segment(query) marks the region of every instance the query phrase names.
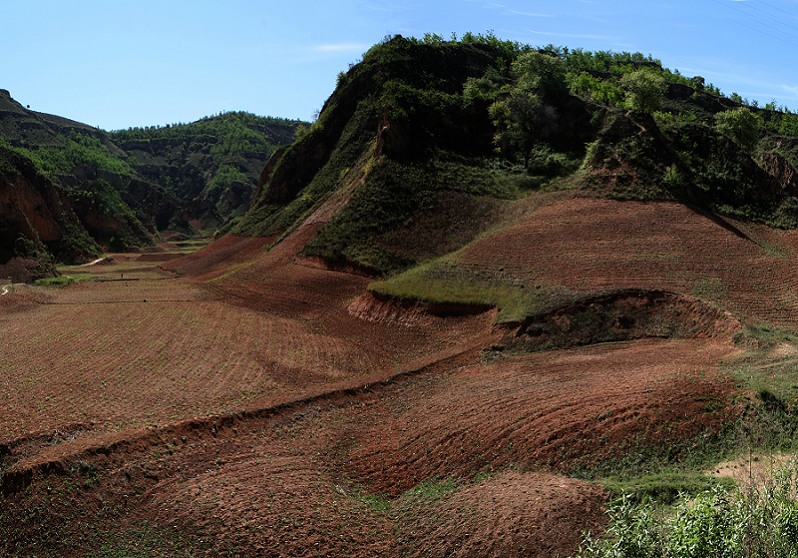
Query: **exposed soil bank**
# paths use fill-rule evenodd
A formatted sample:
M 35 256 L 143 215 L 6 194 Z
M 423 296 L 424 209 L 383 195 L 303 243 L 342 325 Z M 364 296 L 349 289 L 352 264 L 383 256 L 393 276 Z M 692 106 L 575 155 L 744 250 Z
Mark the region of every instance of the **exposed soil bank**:
M 515 327 L 513 333 L 505 339 L 504 346 L 513 349 L 540 350 L 571 347 L 605 342 L 624 341 L 645 338 L 703 338 L 730 337 L 744 326 L 734 316 L 698 299 L 662 290 L 623 289 L 584 297 L 549 311 L 528 317 Z

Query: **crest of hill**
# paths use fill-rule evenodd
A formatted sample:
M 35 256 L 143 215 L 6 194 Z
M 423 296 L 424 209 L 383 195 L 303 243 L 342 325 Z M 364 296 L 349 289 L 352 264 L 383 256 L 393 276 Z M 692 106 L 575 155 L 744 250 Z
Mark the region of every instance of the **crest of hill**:
M 111 132 L 109 137 L 128 155 L 132 168 L 148 182 L 159 185 L 177 200 L 183 219 L 196 228 L 213 231 L 231 219 L 244 213 L 248 207 L 256 186 L 260 171 L 276 147 L 293 141 L 299 121 L 259 116 L 244 112 L 227 112 L 191 123 L 128 129 Z M 173 214 L 171 226 L 180 228 L 177 217 Z M 159 229 L 169 228 L 170 222 L 158 224 Z
M 318 219 L 333 197 L 338 197 L 336 212 L 325 219 L 316 235 L 308 241 L 301 253 L 324 260 L 328 265 L 359 269 L 375 275 L 391 274 L 460 248 L 482 232 L 503 222 L 512 203 L 539 191 L 576 190 L 586 195 L 622 199 L 679 201 L 711 214 L 727 215 L 782 227 L 798 225 L 798 191 L 794 185 L 798 115 L 770 105 L 761 109 L 736 96 L 729 98 L 699 76 L 689 78 L 663 67 L 658 60 L 636 53 L 588 52 L 552 46 L 540 49 L 487 36 L 467 35 L 457 42 L 430 35 L 421 40 L 395 37 L 371 48 L 359 63 L 339 75 L 338 85 L 316 120 L 291 146 L 278 150 L 261 172 L 259 188 L 248 213 L 235 223 L 234 233 L 259 236 L 285 235 L 307 219 Z M 737 119 L 751 115 L 754 142 L 744 139 L 740 130 L 724 124 Z
M 124 130 L 110 133 L 63 117 L 32 111 L 13 99 L 7 90 L 0 90 L 0 147 L 14 154 L 14 161 L 25 159 L 40 177 L 48 180 L 63 205 L 77 218 L 82 232 L 90 235 L 92 248 L 88 250 L 51 249 L 53 244 L 37 245 L 37 254 L 70 263 L 80 261 L 100 247 L 107 250 L 128 251 L 151 245 L 158 234 L 174 231 L 190 235 L 211 232 L 248 208 L 260 170 L 276 146 L 291 142 L 298 122 L 237 112 L 202 119 L 194 123 Z M 21 236 L 37 242 L 30 230 L 23 227 L 5 230 L 11 240 Z M 14 181 L 20 174 L 17 164 L 6 163 L 7 181 Z M 72 233 L 62 230 L 60 234 L 72 237 Z

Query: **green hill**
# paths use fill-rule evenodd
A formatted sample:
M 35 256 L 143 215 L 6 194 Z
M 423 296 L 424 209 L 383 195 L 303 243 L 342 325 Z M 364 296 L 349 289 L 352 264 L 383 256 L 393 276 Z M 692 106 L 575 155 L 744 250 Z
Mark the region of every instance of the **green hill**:
M 263 165 L 277 146 L 292 143 L 298 122 L 283 119 L 260 117 L 246 112 L 230 112 L 199 120 L 189 124 L 178 124 L 159 127 L 134 128 L 112 132 L 109 137 L 129 155 L 128 161 L 136 172 L 150 182 L 159 185 L 176 200 L 182 210 L 181 217 L 198 228 L 212 231 L 233 217 L 243 214 L 248 207 Z M 157 227 L 181 226 L 178 216 L 172 216 L 173 222 L 158 222 Z
M 210 234 L 248 208 L 261 169 L 276 146 L 292 142 L 298 122 L 257 116 L 246 113 L 227 113 L 186 124 L 137 128 L 109 133 L 63 117 L 30 111 L 12 98 L 8 91 L 0 89 L 0 147 L 15 155 L 14 161 L 26 160 L 39 176 L 49 181 L 63 206 L 77 217 L 81 230 L 104 249 L 126 251 L 152 245 L 156 236 L 171 231 L 189 235 Z M 38 253 L 66 261 L 81 261 L 87 252 L 60 250 L 50 253 L 45 249 Z M 16 228 L 7 232 L 8 238 L 24 237 L 37 242 L 29 232 Z M 19 174 L 16 163 L 6 165 L 8 174 L 3 177 L 8 182 Z M 98 250 L 95 243 L 89 253 Z M 75 240 L 82 245 L 84 238 Z
M 325 104 L 318 120 L 292 145 L 277 152 L 263 171 L 259 190 L 250 211 L 236 224 L 235 232 L 253 235 L 281 235 L 293 229 L 336 196 L 342 200 L 334 215 L 305 246 L 304 255 L 323 258 L 328 264 L 358 268 L 377 275 L 391 274 L 456 249 L 494 223 L 501 208 L 533 191 L 577 189 L 617 199 L 678 200 L 711 213 L 736 216 L 782 227 L 798 225 L 798 191 L 795 186 L 797 116 L 785 109 L 751 106 L 737 95 L 726 97 L 699 76 L 689 78 L 663 67 L 657 59 L 637 53 L 589 52 L 551 46 L 540 49 L 487 36 L 465 35 L 459 42 L 432 35 L 420 40 L 395 37 L 373 47 L 348 71 L 339 75 L 337 88 Z

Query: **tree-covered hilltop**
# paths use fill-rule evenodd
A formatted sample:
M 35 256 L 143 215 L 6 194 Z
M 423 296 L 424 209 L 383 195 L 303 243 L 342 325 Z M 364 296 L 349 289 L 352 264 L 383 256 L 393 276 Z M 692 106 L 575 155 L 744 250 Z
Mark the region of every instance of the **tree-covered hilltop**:
M 8 91 L 0 89 L 0 146 L 33 173 L 50 184 L 49 195 L 69 214 L 77 217 L 78 227 L 72 220 L 54 220 L 56 228 L 69 221 L 69 230 L 47 233 L 65 239 L 61 243 L 45 242 L 25 222 L 31 223 L 34 216 L 14 217 L 15 229 L 3 228 L 13 243 L 19 235 L 37 247 L 35 253 L 70 262 L 83 260 L 100 248 L 116 251 L 135 250 L 151 245 L 161 233 L 209 234 L 247 208 L 261 169 L 276 147 L 293 141 L 298 122 L 277 118 L 266 118 L 243 112 L 224 113 L 187 124 L 135 128 L 110 133 L 63 117 L 30 111 L 13 99 Z M 0 193 L 26 200 L 27 193 L 9 190 L 17 180 L 19 165 L 6 164 L 0 171 L 7 192 Z M 61 248 L 74 240 L 77 245 L 86 245 L 86 233 L 93 241 L 88 249 L 70 250 Z M 5 257 L 17 253 L 9 248 Z
M 152 244 L 155 236 L 168 231 L 190 234 L 208 234 L 247 209 L 261 169 L 276 147 L 293 141 L 298 122 L 280 118 L 262 117 L 243 112 L 222 113 L 193 123 L 128 129 L 110 133 L 63 117 L 30 111 L 13 99 L 8 91 L 0 89 L 0 146 L 30 161 L 38 173 L 52 182 L 94 240 L 107 250 L 134 250 Z
M 794 179 L 798 156 L 798 115 L 772 104 L 760 108 L 736 95 L 726 96 L 700 76 L 687 77 L 664 67 L 658 59 L 638 53 L 591 52 L 550 45 L 541 48 L 471 33 L 448 40 L 435 34 L 419 39 L 396 36 L 377 44 L 338 78 L 337 87 L 311 127 L 302 130 L 297 141 L 276 154 L 266 166 L 254 204 L 233 230 L 246 234 L 278 235 L 291 230 L 335 196 L 345 201 L 305 247 L 304 254 L 383 275 L 455 249 L 487 227 L 503 203 L 539 189 L 577 188 L 616 198 L 678 200 L 711 212 L 738 216 L 784 227 L 798 226 L 798 190 Z
M 271 117 L 262 117 L 246 112 L 228 112 L 187 124 L 173 124 L 115 131 L 110 134 L 111 139 L 129 154 L 128 161 L 141 176 L 164 187 L 167 192 L 179 200 L 189 219 L 203 228 L 217 228 L 229 219 L 245 212 L 256 186 L 258 174 L 276 146 L 287 144 L 293 141 L 296 128 L 301 122 Z

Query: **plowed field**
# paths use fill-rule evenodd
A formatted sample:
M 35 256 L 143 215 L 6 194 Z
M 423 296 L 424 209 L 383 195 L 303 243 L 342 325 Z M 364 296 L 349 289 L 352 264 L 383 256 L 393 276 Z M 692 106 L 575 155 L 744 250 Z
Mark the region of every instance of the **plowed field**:
M 369 278 L 330 270 L 296 257 L 297 249 L 319 226 L 311 221 L 269 252 L 265 241 L 228 237 L 187 258 L 118 256 L 113 264 L 87 270 L 103 280 L 53 289 L 21 288 L 0 299 L 0 460 L 4 493 L 0 500 L 0 556 L 90 556 L 567 556 L 575 551 L 582 529 L 601 529 L 605 490 L 570 475 L 657 449 L 676 460 L 735 418 L 738 387 L 719 365 L 737 352 L 730 319 L 716 332 L 704 331 L 687 338 L 648 338 L 537 352 L 497 350 L 509 331 L 493 325 L 494 313 L 444 318 L 364 296 Z M 541 284 L 588 292 L 608 288 L 668 289 L 718 304 L 744 320 L 792 325 L 795 235 L 731 222 L 720 224 L 681 206 L 567 198 L 541 207 L 513 226 L 484 237 L 460 253 L 457 264 Z
M 798 323 L 798 276 L 793 263 L 798 252 L 798 232 L 769 229 L 763 226 L 700 214 L 681 204 L 625 202 L 586 198 L 573 198 L 550 203 L 509 227 L 474 243 L 461 253 L 458 263 L 473 270 L 501 274 L 534 285 L 561 286 L 578 291 L 625 288 L 664 289 L 697 296 L 719 304 L 746 322 L 765 322 L 794 329 Z

